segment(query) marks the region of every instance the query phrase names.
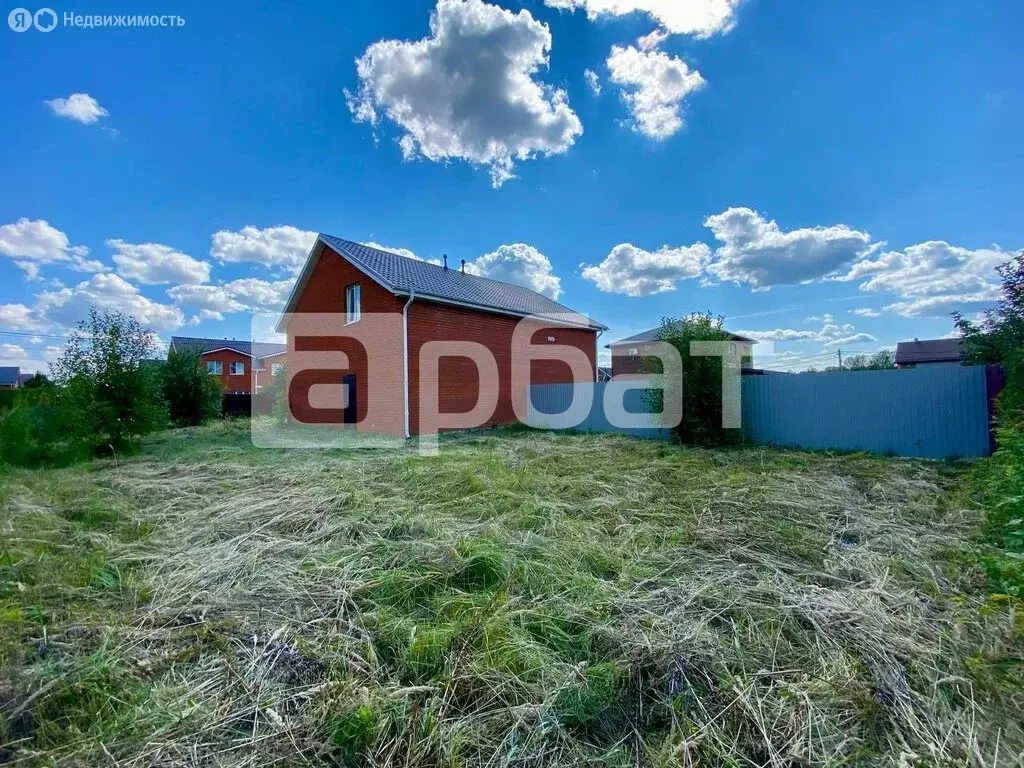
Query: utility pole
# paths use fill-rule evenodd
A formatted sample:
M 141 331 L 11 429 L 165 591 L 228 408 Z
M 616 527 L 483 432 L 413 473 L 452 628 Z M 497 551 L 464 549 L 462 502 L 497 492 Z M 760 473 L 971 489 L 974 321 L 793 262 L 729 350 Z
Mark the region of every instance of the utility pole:
M 841 372 L 843 369 L 842 354 L 841 349 L 838 349 L 837 351 L 838 355 L 839 369 Z

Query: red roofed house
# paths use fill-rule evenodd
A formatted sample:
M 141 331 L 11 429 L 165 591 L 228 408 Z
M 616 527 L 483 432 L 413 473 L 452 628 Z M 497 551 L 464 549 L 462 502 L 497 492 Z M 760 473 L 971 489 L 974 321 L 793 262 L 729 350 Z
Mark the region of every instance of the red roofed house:
M 360 429 L 410 436 L 429 429 L 430 407 L 421 415 L 421 390 L 428 391 L 433 372 L 421 369 L 421 353 L 437 361 L 438 392 L 422 399 L 444 415 L 472 412 L 495 396 L 494 408 L 475 427 L 517 423 L 512 399 L 525 397 L 526 388 L 512 383 L 527 372 L 512 369 L 513 333 L 525 317 L 544 316 L 524 326 L 530 345 L 560 345 L 549 349 L 552 359 L 532 360 L 529 371 L 531 384 L 573 382 L 572 361 L 588 383 L 596 380 L 597 337 L 605 327 L 535 291 L 349 241 L 321 234 L 315 243 L 286 306 L 279 329 L 287 333 L 291 408 L 298 421 L 325 421 L 310 387 L 319 384 L 345 385 L 347 393 L 333 403 L 332 423 L 357 423 Z M 334 350 L 345 353 L 348 361 L 325 372 L 302 371 L 303 351 Z M 338 338 L 314 339 L 301 329 L 321 313 L 339 313 L 324 321 L 338 331 Z M 479 348 L 487 348 L 494 362 L 481 369 L 457 350 Z

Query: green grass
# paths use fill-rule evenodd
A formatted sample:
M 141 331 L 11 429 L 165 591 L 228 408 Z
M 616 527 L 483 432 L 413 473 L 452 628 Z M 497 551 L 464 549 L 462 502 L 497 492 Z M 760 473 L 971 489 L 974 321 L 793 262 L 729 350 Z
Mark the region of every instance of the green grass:
M 437 457 L 422 457 L 411 446 L 308 452 L 254 448 L 243 420 L 159 434 L 136 456 L 63 469 L 0 471 L 0 759 L 28 765 L 615 766 L 1014 765 L 1023 747 L 1020 602 L 987 596 L 972 554 L 981 516 L 958 487 L 963 467 L 947 463 L 743 448 L 709 451 L 612 436 L 568 436 L 513 430 L 447 436 Z

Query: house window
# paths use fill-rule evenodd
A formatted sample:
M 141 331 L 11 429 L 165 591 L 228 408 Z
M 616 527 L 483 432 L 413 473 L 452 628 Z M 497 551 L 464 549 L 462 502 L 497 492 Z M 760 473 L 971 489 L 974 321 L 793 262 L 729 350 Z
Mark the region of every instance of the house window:
M 361 315 L 360 302 L 360 288 L 359 284 L 354 284 L 346 288 L 346 309 L 347 323 L 351 324 L 359 321 Z
M 274 376 L 280 375 L 284 370 L 284 364 L 280 363 L 271 363 L 271 375 Z
M 221 361 L 207 361 L 207 370 L 209 374 L 217 375 L 221 375 L 223 371 L 223 365 Z
M 245 375 L 245 366 L 244 362 L 230 362 L 230 375 Z

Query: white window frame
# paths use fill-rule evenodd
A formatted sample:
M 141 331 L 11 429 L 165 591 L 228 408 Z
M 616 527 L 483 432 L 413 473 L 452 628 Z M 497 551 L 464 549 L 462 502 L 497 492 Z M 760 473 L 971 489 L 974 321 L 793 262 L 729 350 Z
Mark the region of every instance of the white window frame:
M 222 375 L 223 371 L 223 365 L 222 361 L 212 360 L 214 361 L 207 361 L 207 372 L 212 375 Z
M 245 362 L 233 361 L 230 364 L 229 372 L 230 370 L 230 375 L 236 376 L 240 376 L 245 375 Z M 240 370 L 236 372 L 236 366 L 240 366 Z
M 271 363 L 270 367 L 272 376 L 277 376 L 284 372 L 284 363 Z
M 361 291 L 359 282 L 346 287 L 345 294 L 346 324 L 352 324 L 358 322 L 361 317 Z

